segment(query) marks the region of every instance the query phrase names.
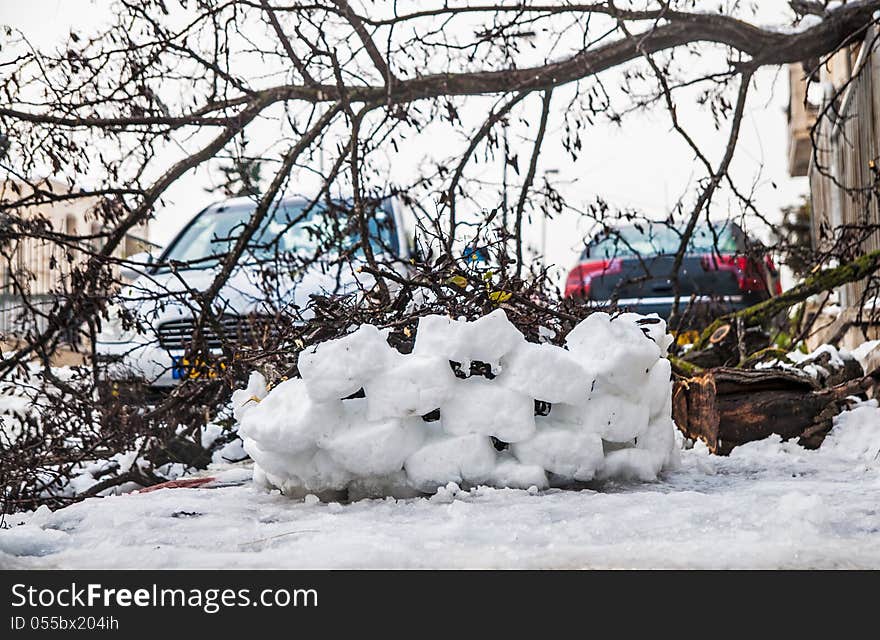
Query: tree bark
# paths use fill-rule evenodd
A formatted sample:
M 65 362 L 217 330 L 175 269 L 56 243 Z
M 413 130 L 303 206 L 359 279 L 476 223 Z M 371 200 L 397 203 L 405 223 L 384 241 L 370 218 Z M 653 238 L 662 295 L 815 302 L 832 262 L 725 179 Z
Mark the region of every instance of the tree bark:
M 758 371 L 722 368 L 715 368 L 695 377 L 677 381 L 673 390 L 673 417 L 676 424 L 687 438 L 704 441 L 711 453 L 726 455 L 738 445 L 777 434 L 785 440 L 801 436 L 801 445 L 818 447 L 830 427 L 830 420 L 839 410 L 840 403 L 848 396 L 863 392 L 876 383 L 875 376 L 867 376 L 826 389 L 819 389 L 817 383 L 808 375 L 766 370 Z

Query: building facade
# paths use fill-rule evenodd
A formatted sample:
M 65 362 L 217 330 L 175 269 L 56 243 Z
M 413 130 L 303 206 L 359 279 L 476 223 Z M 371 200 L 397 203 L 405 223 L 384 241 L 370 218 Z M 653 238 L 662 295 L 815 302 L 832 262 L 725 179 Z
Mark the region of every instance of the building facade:
M 86 261 L 91 253 L 101 248 L 103 227 L 93 210 L 98 203 L 96 197 L 85 197 L 17 207 L 11 215 L 29 220 L 44 220 L 47 229 L 71 237 L 63 244 L 54 241 L 35 238 L 0 237 L 0 339 L 7 342 L 25 337 L 28 330 L 42 330 L 46 323 L 45 315 L 74 285 L 69 281 L 72 270 Z M 49 178 L 34 184 L 8 179 L 0 183 L 0 203 L 18 202 L 34 194 L 35 190 L 46 191 L 56 194 L 70 194 L 72 189 L 60 181 Z M 122 258 L 156 247 L 149 240 L 149 227 L 145 223 L 128 235 L 112 255 Z

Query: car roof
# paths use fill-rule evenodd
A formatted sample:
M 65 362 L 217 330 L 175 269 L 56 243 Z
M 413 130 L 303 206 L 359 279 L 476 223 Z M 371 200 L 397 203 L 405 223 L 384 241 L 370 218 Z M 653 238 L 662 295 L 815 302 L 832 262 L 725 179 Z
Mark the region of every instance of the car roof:
M 605 226 L 609 229 L 615 231 L 640 227 L 645 228 L 651 227 L 668 229 L 677 228 L 682 228 L 687 225 L 685 221 L 677 222 L 670 222 L 666 220 L 647 220 L 627 221 L 621 224 L 609 224 Z M 707 221 L 701 220 L 696 223 L 695 228 L 707 228 L 710 226 L 716 229 L 729 228 L 738 230 L 742 230 L 737 223 L 729 219 L 715 219 Z M 596 234 L 597 235 L 604 233 L 604 230 Z
M 217 201 L 208 206 L 206 210 L 212 210 L 245 207 L 255 207 L 259 200 L 257 198 L 248 196 L 240 196 Z M 324 199 L 321 194 L 302 194 L 300 195 L 287 195 L 276 198 L 274 202 L 281 204 L 310 202 L 318 198 Z M 352 200 L 352 196 L 348 195 L 339 195 L 329 198 L 333 202 L 343 202 Z M 379 200 L 384 201 L 392 199 L 395 196 L 382 196 Z

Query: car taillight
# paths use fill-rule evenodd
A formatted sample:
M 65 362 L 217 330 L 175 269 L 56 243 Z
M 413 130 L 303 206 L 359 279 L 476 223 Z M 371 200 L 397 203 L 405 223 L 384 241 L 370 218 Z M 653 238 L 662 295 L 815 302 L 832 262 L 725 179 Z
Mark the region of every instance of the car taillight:
M 619 259 L 611 259 L 609 260 L 599 260 L 584 262 L 579 264 L 572 269 L 568 275 L 565 288 L 565 297 L 579 296 L 585 298 L 589 296 L 590 288 L 593 278 L 607 274 L 622 273 L 622 261 Z
M 759 263 L 756 263 L 746 255 L 739 255 L 722 254 L 718 255 L 705 255 L 701 257 L 701 263 L 704 270 L 714 270 L 731 272 L 735 275 L 739 289 L 744 292 L 767 291 L 767 281 Z
M 772 281 L 775 295 L 781 295 L 782 289 L 781 280 L 779 276 L 779 273 L 771 256 L 769 254 L 765 256 L 765 264 Z

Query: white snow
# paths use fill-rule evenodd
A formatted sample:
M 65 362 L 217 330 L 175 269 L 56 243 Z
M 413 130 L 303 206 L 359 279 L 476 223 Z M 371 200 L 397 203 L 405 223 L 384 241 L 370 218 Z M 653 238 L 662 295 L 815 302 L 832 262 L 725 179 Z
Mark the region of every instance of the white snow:
M 637 321 L 643 317 L 636 314 L 622 314 L 612 321 L 607 313 L 593 313 L 575 327 L 566 338 L 566 345 L 572 354 L 593 369 L 599 381 L 623 394 L 641 394 L 645 389 L 650 368 L 664 355 L 672 337 L 664 338 L 662 343 L 645 335 Z M 666 337 L 665 324 L 661 321 L 657 323 L 662 326 L 662 335 Z
M 830 363 L 837 366 L 841 366 L 845 365 L 842 356 L 849 354 L 844 350 L 839 350 L 833 346 L 828 344 L 822 344 L 813 351 L 808 354 L 797 350 L 787 353 L 788 359 L 797 364 L 805 361 L 814 359 L 823 354 L 828 354 Z
M 593 377 L 572 356 L 567 350 L 548 344 L 537 344 L 523 341 L 509 353 L 497 383 L 526 395 L 534 394 L 534 398 L 551 403 L 576 403 L 579 399 L 587 396 Z
M 579 429 L 575 426 L 539 417 L 540 427 L 534 437 L 524 442 L 512 444 L 511 449 L 516 459 L 525 464 L 538 466 L 552 473 L 579 481 L 588 481 L 593 479 L 595 472 L 603 463 L 604 456 L 602 438 L 596 433 Z
M 845 459 L 880 463 L 880 411 L 877 400 L 871 400 L 857 406 L 851 410 L 834 417 L 834 428 L 826 438 L 822 446 L 824 450 Z
M 420 319 L 412 354 L 402 354 L 388 344 L 385 332 L 366 324 L 347 336 L 319 344 L 300 354 L 301 379 L 288 379 L 266 393 L 266 383 L 259 374 L 251 376 L 247 388 L 234 394 L 233 403 L 245 449 L 255 462 L 257 480 L 295 496 L 312 493 L 331 500 L 344 488 L 366 496 L 411 495 L 415 491 L 432 492 L 452 481 L 468 488 L 482 483 L 503 487 L 559 486 L 600 477 L 635 477 L 648 481 L 676 463 L 671 416 L 670 365 L 664 357 L 671 339 L 662 320 L 628 313 L 613 319 L 606 313 L 594 313 L 570 331 L 565 348 L 528 342 L 500 309 L 471 322 L 433 315 Z M 490 366 L 490 373 L 460 378 L 453 372 L 453 362 L 465 376 L 475 361 Z M 551 402 L 549 419 L 536 421 L 536 401 Z M 605 449 L 633 449 L 605 459 Z M 440 419 L 430 422 L 422 418 L 437 411 Z M 363 388 L 364 397 L 345 399 Z
M 579 491 L 541 488 L 541 466 L 522 465 L 507 454 L 493 468 L 514 489 L 464 488 L 450 481 L 430 497 L 367 499 L 349 503 L 323 502 L 312 494 L 298 500 L 248 483 L 249 469 L 243 465 L 214 467 L 217 488 L 166 489 L 147 493 L 89 499 L 52 513 L 47 509 L 8 517 L 9 529 L 0 530 L 0 568 L 393 568 L 880 568 L 880 509 L 876 506 L 880 485 L 880 410 L 873 401 L 841 414 L 823 447 L 813 452 L 775 437 L 737 447 L 729 458 L 713 456 L 700 444 L 682 452 L 681 468 L 663 473 L 657 483 L 607 482 Z M 474 447 L 445 447 L 449 465 L 468 476 L 488 474 L 494 454 L 478 436 L 464 436 Z M 433 453 L 443 457 L 442 439 Z
M 405 470 L 412 483 L 416 488 L 427 491 L 431 491 L 450 482 L 454 482 L 460 484 L 464 482 L 477 485 L 488 481 L 495 470 L 497 461 L 496 452 L 489 439 L 476 434 L 459 436 L 450 436 L 437 432 L 429 441 L 406 460 Z
M 535 434 L 534 397 L 511 390 L 492 380 L 478 377 L 456 381 L 453 394 L 449 401 L 440 406 L 442 426 L 446 432 L 455 435 L 478 433 L 488 436 L 494 436 L 503 441 L 510 443 L 524 441 Z
M 262 400 L 250 407 L 240 421 L 239 435 L 244 441 L 248 451 L 248 439 L 255 441 L 262 450 L 295 454 L 314 448 L 317 440 L 321 439 L 345 421 L 346 416 L 342 401 L 338 399 L 324 402 L 315 402 L 305 388 L 307 383 L 300 379 L 290 379 L 279 384 Z
M 233 392 L 231 400 L 234 418 L 238 421 L 241 421 L 248 411 L 262 400 L 268 394 L 265 378 L 259 372 L 254 372 L 250 375 L 247 387 L 244 389 L 239 389 Z
M 456 378 L 447 359 L 432 355 L 415 355 L 405 356 L 397 354 L 389 366 L 365 382 L 364 387 L 368 405 L 367 415 L 371 419 L 394 416 L 420 416 L 428 413 L 441 406 L 452 394 Z
M 385 334 L 372 325 L 363 325 L 354 332 L 340 339 L 325 342 L 304 351 L 299 356 L 298 367 L 304 381 L 310 397 L 317 402 L 337 400 L 355 393 L 366 384 L 371 375 L 384 368 L 385 364 L 393 356 L 394 351 L 387 342 Z
M 370 423 L 365 416 L 359 421 L 355 414 L 354 421 L 343 431 L 338 431 L 324 440 L 321 445 L 337 463 L 354 474 L 364 476 L 384 476 L 399 471 L 408 457 L 421 447 L 426 437 L 426 433 L 420 418 L 384 418 Z M 352 400 L 350 404 L 362 404 L 364 400 Z
M 472 322 L 435 315 L 425 317 L 420 320 L 413 353 L 435 355 L 460 363 L 466 368 L 471 361 L 481 361 L 496 366 L 501 358 L 512 350 L 523 341 L 523 336 L 507 318 L 503 310 L 499 309 Z
M 877 348 L 880 344 L 880 340 L 871 340 L 861 344 L 851 352 L 852 356 L 862 365 L 863 369 L 866 373 L 872 372 L 880 363 L 878 359 L 880 352 Z

